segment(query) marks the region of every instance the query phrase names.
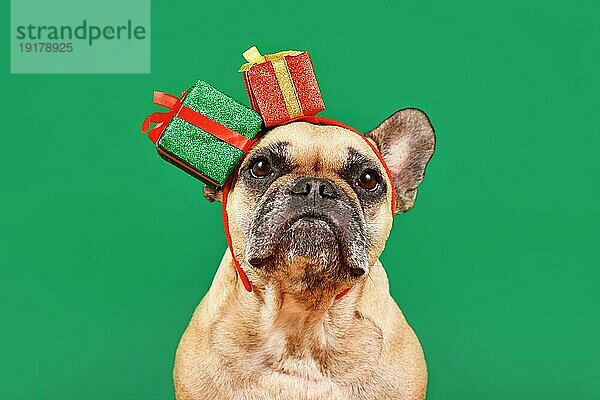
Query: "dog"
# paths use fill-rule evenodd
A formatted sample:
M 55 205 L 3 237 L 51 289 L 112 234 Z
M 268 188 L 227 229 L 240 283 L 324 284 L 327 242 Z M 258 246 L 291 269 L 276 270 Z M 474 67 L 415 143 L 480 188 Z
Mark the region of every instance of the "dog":
M 410 108 L 397 111 L 364 137 L 344 127 L 297 121 L 273 128 L 260 138 L 241 162 L 233 179 L 226 206 L 232 249 L 225 253 L 209 290 L 197 307 L 177 349 L 173 376 L 177 400 L 224 399 L 390 399 L 417 400 L 426 397 L 427 368 L 420 342 L 390 294 L 386 272 L 379 260 L 392 226 L 393 216 L 412 208 L 427 165 L 435 149 L 435 134 L 429 119 L 422 111 Z M 246 291 L 236 270 L 232 252 L 252 285 L 252 292 Z M 205 196 L 212 201 L 223 201 L 223 191 L 205 187 Z

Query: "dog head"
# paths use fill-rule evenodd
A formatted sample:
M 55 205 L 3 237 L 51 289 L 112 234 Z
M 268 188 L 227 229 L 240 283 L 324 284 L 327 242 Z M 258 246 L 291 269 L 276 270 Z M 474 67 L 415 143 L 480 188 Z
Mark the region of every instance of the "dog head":
M 318 292 L 334 294 L 366 277 L 383 250 L 392 225 L 393 214 L 411 210 L 415 200 L 419 183 L 423 180 L 425 168 L 434 151 L 435 138 L 432 126 L 424 113 L 415 109 L 404 109 L 392 115 L 366 136 L 378 148 L 390 172 L 391 180 L 378 156 L 367 142 L 356 133 L 338 126 L 317 125 L 306 122 L 295 122 L 272 129 L 255 144 L 241 164 L 229 193 L 227 207 L 233 251 L 255 287 L 276 285 L 286 292 L 299 296 Z M 222 192 L 206 187 L 205 194 L 208 199 L 222 201 Z M 394 193 L 396 206 L 392 211 Z

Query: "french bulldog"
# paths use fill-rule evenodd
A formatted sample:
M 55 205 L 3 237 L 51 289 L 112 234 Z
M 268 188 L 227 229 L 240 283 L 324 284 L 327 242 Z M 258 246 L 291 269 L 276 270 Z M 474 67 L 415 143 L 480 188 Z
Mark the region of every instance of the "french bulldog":
M 392 226 L 393 216 L 412 208 L 427 165 L 435 149 L 434 130 L 427 116 L 418 109 L 403 109 L 392 115 L 373 130 L 364 138 L 347 128 L 299 121 L 273 128 L 259 139 L 242 161 L 232 182 L 226 205 L 232 249 L 225 253 L 210 288 L 197 307 L 177 349 L 174 370 L 175 393 L 178 400 L 222 399 L 365 399 L 425 399 L 427 383 L 427 368 L 421 345 L 390 293 L 386 272 L 379 260 Z M 232 252 L 252 284 L 251 293 L 245 289 L 235 269 Z M 223 201 L 223 191 L 205 187 L 205 196 L 212 201 Z

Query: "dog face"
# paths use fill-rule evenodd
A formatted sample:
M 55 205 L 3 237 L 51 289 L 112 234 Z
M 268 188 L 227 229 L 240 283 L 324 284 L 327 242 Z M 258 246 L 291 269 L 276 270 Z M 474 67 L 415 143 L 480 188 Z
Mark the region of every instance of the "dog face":
M 295 122 L 272 129 L 259 140 L 247 155 L 239 168 L 236 179 L 229 194 L 227 208 L 234 253 L 255 286 L 278 285 L 286 291 L 297 295 L 320 292 L 337 293 L 342 287 L 351 285 L 364 278 L 381 253 L 391 229 L 393 214 L 410 210 L 414 202 L 418 184 L 422 181 L 426 165 L 433 153 L 435 142 L 433 130 L 425 114 L 415 109 L 405 109 L 391 116 L 366 136 L 379 150 L 391 173 L 391 181 L 381 162 L 368 143 L 354 132 L 335 126 L 323 126 L 302 122 Z M 206 188 L 205 193 L 210 200 L 221 200 L 222 193 Z M 392 210 L 392 186 L 396 193 L 396 209 Z

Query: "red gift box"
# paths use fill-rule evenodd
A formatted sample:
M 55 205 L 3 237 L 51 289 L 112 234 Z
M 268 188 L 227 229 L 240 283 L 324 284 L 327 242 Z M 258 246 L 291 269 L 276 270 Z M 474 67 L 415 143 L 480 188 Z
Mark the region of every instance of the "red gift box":
M 254 46 L 244 53 L 244 57 L 249 62 L 241 66 L 239 71 L 243 72 L 244 84 L 254 110 L 260 113 L 267 127 L 281 124 L 301 116 L 312 116 L 325 109 L 310 57 L 309 52 L 287 51 L 262 56 Z

